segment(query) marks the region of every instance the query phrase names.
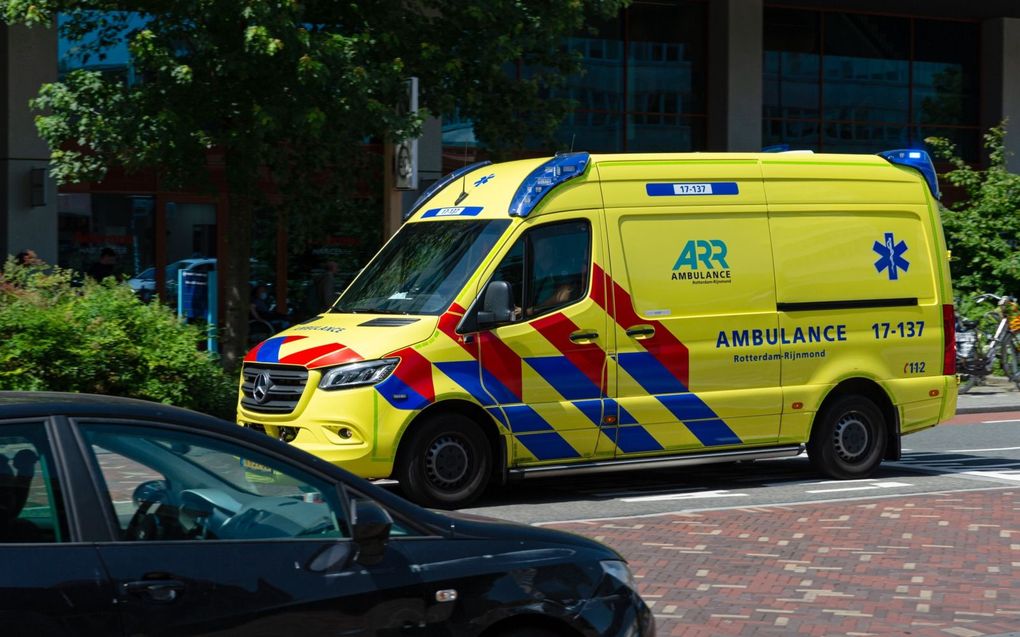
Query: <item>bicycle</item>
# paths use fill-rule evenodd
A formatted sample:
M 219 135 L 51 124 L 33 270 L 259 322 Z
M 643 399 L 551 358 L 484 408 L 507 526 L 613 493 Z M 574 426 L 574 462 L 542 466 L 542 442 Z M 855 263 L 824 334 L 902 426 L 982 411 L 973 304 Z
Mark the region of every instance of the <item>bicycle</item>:
M 986 313 L 979 321 L 957 318 L 957 370 L 961 378 L 959 392 L 964 393 L 985 382 L 985 378 L 992 373 L 997 364 L 1004 375 L 1020 389 L 1020 308 L 1015 297 L 983 294 L 974 298 L 975 303 L 983 303 L 992 300 L 996 302 L 996 309 Z

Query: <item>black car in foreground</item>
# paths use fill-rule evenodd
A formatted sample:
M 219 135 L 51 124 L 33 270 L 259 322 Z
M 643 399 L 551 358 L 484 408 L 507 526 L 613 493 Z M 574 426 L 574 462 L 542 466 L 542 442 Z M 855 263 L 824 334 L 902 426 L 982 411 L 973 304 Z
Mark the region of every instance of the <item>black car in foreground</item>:
M 135 400 L 76 394 L 0 392 L 0 628 L 4 637 L 64 635 L 329 635 L 642 636 L 655 634 L 651 613 L 639 596 L 627 565 L 616 552 L 594 541 L 562 532 L 424 510 L 289 445 L 228 423 L 180 409 Z

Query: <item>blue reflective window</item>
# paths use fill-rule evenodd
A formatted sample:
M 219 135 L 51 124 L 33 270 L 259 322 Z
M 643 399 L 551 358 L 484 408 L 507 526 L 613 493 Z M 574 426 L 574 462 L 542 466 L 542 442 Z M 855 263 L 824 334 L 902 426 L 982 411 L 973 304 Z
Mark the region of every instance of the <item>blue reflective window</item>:
M 935 135 L 953 138 L 965 158 L 976 159 L 979 152 L 979 24 L 971 22 L 773 8 L 764 9 L 763 96 L 763 145 L 788 144 L 793 148 L 838 152 L 872 153 L 891 148 L 921 146 L 925 137 Z
M 566 96 L 576 101 L 576 110 L 564 122 L 556 138 L 575 149 L 599 152 L 686 151 L 702 149 L 706 146 L 706 52 L 707 8 L 704 2 L 674 1 L 643 2 L 639 0 L 633 3 L 616 18 L 592 26 L 590 31 L 568 39 L 567 49 L 581 54 L 583 72 L 567 79 Z
M 129 35 L 145 26 L 147 19 L 139 13 L 117 12 L 94 12 L 90 15 L 96 18 L 95 28 L 77 37 L 71 37 L 68 31 L 73 19 L 71 14 L 62 13 L 57 16 L 58 36 L 58 74 L 61 78 L 71 71 L 81 69 L 97 71 L 123 79 L 126 83 L 134 83 L 137 79 L 125 35 Z

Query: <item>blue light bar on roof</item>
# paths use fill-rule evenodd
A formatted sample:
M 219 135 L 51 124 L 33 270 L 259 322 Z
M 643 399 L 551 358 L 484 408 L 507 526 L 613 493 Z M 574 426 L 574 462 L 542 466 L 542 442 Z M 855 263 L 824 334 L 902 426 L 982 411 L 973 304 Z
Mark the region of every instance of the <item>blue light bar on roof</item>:
M 924 178 L 932 194 L 936 199 L 940 199 L 941 194 L 939 189 L 936 172 L 932 161 L 928 153 L 924 150 L 910 149 L 883 151 L 879 155 L 891 163 L 912 168 L 920 172 Z
M 510 216 L 526 217 L 552 189 L 564 182 L 583 174 L 587 167 L 590 157 L 587 152 L 579 152 L 558 155 L 541 165 L 526 177 L 517 190 L 511 202 L 509 209 Z
M 461 167 L 437 181 L 427 188 L 404 215 L 402 220 L 406 220 L 425 205 L 437 192 L 457 179 L 467 174 L 492 163 L 491 161 L 486 160 Z

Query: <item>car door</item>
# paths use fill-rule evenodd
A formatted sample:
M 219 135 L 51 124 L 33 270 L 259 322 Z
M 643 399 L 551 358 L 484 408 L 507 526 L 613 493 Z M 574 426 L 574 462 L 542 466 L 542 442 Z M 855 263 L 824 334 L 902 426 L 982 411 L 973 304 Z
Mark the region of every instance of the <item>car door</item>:
M 180 634 L 245 635 L 301 633 L 305 637 L 317 635 L 414 635 L 425 618 L 421 585 L 398 545 L 388 546 L 379 564 L 356 562 L 357 547 L 351 540 L 348 507 L 336 482 L 237 441 L 156 424 L 103 421 L 77 421 L 77 432 L 93 468 L 93 478 L 105 500 L 111 540 L 100 545 L 99 552 L 114 583 L 126 635 Z
M 501 409 L 490 409 L 513 434 L 514 464 L 593 457 L 596 452 L 602 420 L 603 399 L 606 395 L 606 357 L 607 313 L 593 297 L 603 283 L 594 276 L 595 264 L 603 260 L 602 223 L 599 211 L 555 215 L 525 227 L 500 260 L 489 280 L 510 282 L 516 308 L 514 322 L 478 334 L 483 385 Z
M 53 425 L 47 419 L 0 421 L 0 579 L 0 633 L 7 635 L 64 635 L 115 634 L 121 629 L 112 599 L 112 586 L 107 578 L 95 547 L 80 541 L 77 525 L 69 525 L 67 501 L 71 492 L 57 462 L 51 435 Z

